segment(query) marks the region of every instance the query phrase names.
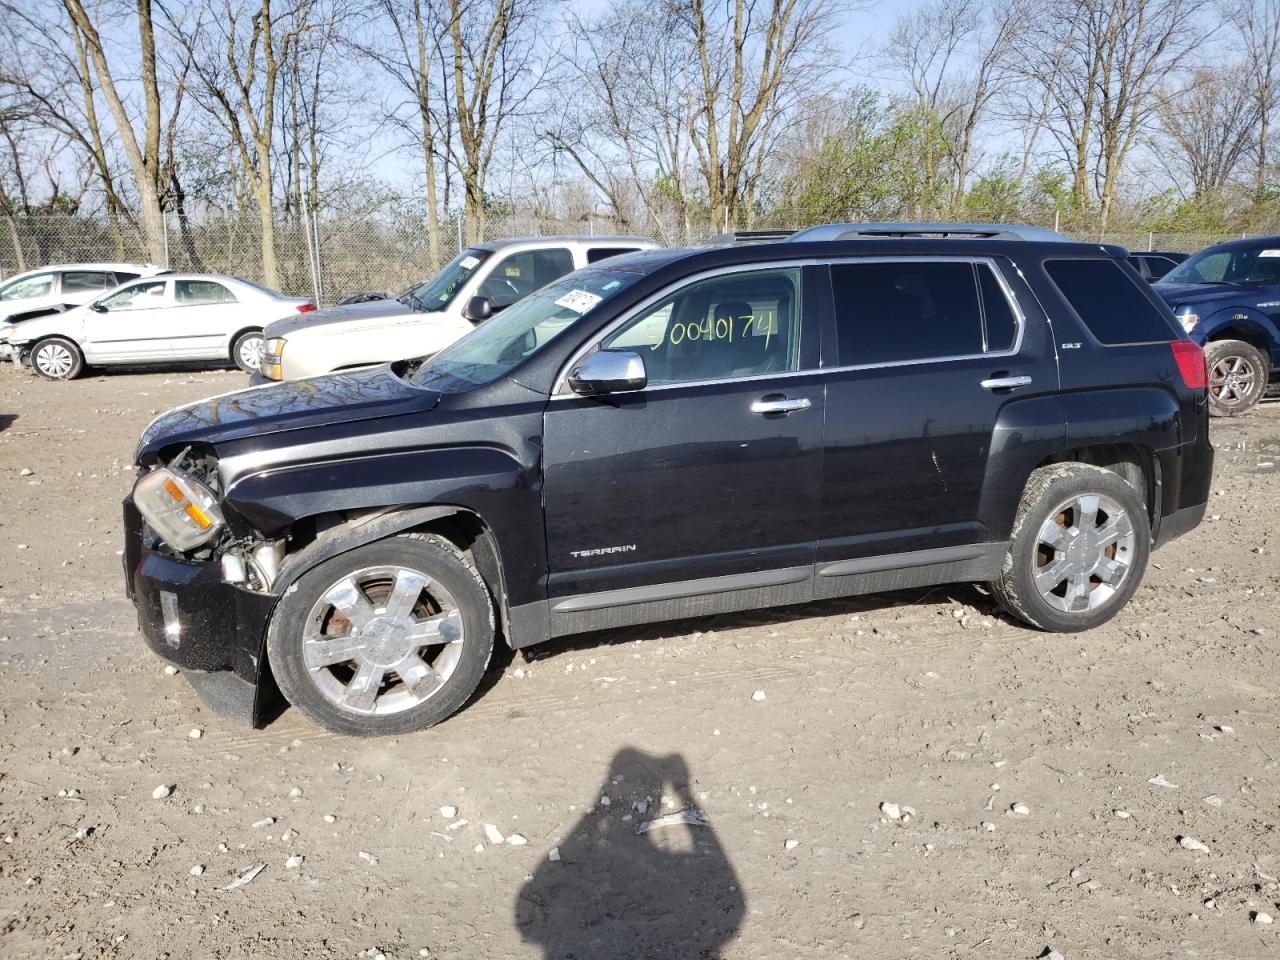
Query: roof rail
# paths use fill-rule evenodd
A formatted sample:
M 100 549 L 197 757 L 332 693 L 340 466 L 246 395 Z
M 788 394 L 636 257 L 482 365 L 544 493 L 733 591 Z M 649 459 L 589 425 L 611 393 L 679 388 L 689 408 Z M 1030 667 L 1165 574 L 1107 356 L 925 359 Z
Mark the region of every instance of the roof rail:
M 925 222 L 921 223 L 889 223 L 831 224 L 812 227 L 791 235 L 788 240 L 796 242 L 828 241 L 861 238 L 906 238 L 911 237 L 946 238 L 999 239 L 1050 242 L 1071 242 L 1069 238 L 1046 228 L 1015 224 L 993 224 Z
M 788 229 L 772 229 L 770 230 L 750 230 L 726 232 L 711 238 L 707 243 L 712 246 L 739 243 L 764 242 L 771 242 L 785 240 L 791 237 L 795 231 Z

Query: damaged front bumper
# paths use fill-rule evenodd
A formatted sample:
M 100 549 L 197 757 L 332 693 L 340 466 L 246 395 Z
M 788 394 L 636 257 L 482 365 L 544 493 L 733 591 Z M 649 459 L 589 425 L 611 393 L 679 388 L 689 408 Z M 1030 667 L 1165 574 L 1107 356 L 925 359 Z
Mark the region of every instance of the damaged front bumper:
M 223 582 L 221 566 L 216 560 L 199 561 L 176 558 L 157 550 L 155 541 L 130 497 L 124 501 L 125 550 L 123 559 L 127 594 L 137 609 L 139 627 L 148 646 L 167 661 L 182 669 L 205 703 L 218 714 L 246 725 L 257 726 L 270 710 L 276 693 L 265 666 L 264 641 L 266 628 L 277 597 L 245 589 Z

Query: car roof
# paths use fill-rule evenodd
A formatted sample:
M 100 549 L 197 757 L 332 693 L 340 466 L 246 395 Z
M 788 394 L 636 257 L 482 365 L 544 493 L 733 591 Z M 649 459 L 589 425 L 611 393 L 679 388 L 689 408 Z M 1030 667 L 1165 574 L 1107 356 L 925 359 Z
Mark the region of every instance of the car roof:
M 1280 236 L 1274 235 L 1263 235 L 1249 237 L 1228 241 L 1207 247 L 1196 253 L 1202 253 L 1209 250 L 1229 250 L 1259 245 L 1273 245 L 1280 249 Z
M 549 246 L 569 244 L 576 244 L 600 246 L 635 245 L 643 245 L 649 247 L 657 246 L 657 241 L 647 237 L 619 235 L 570 235 L 568 236 L 540 236 L 482 241 L 469 245 L 469 249 L 482 249 L 494 252 L 518 246 Z
M 27 276 L 54 271 L 83 270 L 101 270 L 127 272 L 136 272 L 147 271 L 159 272 L 165 269 L 154 264 L 142 264 L 118 262 L 84 262 L 80 263 L 59 263 L 46 265 L 21 272 L 6 279 L 12 280 Z

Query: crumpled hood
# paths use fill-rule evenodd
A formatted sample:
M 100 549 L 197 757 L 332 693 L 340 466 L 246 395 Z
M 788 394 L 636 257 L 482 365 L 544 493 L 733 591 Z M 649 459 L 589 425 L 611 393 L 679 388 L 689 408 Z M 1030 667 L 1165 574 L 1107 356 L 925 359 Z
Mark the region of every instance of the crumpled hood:
M 1172 309 L 1184 304 L 1253 307 L 1262 302 L 1280 300 L 1280 296 L 1271 287 L 1254 284 L 1245 285 L 1155 283 L 1151 289 L 1163 298 Z
M 245 389 L 214 397 L 168 411 L 155 419 L 142 434 L 134 461 L 141 463 L 150 459 L 162 448 L 186 443 L 215 443 L 327 424 L 351 422 L 432 409 L 439 402 L 439 394 L 411 386 L 393 373 L 390 364 L 376 367 Z
M 294 331 L 333 324 L 349 323 L 353 321 L 370 320 L 411 315 L 415 312 L 394 298 L 325 308 L 310 312 L 293 315 L 269 323 L 263 332 L 267 338 L 286 337 Z

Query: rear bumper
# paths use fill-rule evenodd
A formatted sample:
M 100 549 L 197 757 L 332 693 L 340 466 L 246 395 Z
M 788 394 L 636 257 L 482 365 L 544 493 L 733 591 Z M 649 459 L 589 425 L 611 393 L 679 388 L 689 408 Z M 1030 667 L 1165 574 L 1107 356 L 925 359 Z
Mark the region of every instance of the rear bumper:
M 183 669 L 207 705 L 216 712 L 234 720 L 255 725 L 265 711 L 264 686 L 269 692 L 272 686 L 264 681 L 263 644 L 266 626 L 277 598 L 245 590 L 223 582 L 219 563 L 179 560 L 154 550 L 151 537 L 130 497 L 124 503 L 126 594 L 134 603 L 144 642 L 163 659 Z

